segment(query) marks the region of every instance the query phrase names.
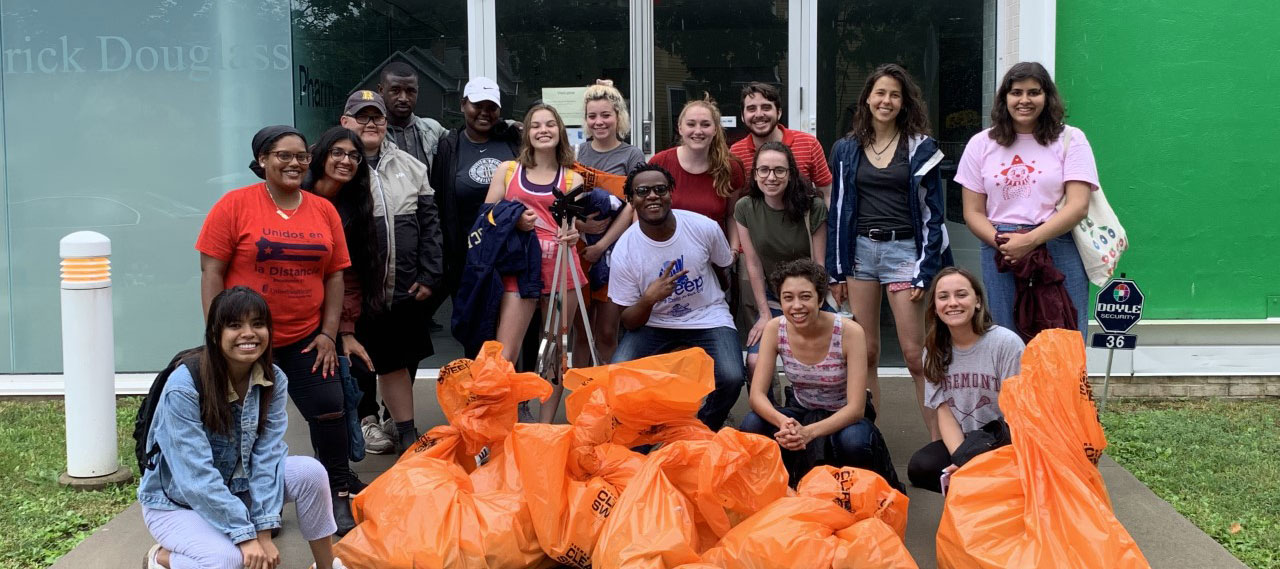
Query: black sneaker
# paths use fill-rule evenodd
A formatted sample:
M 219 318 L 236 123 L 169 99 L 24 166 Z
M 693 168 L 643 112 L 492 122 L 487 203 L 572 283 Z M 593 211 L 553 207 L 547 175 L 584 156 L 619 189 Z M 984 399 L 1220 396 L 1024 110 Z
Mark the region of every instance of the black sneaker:
M 334 519 L 337 527 L 335 535 L 344 536 L 352 530 L 356 526 L 350 504 L 350 495 L 344 491 L 333 491 L 333 507 Z

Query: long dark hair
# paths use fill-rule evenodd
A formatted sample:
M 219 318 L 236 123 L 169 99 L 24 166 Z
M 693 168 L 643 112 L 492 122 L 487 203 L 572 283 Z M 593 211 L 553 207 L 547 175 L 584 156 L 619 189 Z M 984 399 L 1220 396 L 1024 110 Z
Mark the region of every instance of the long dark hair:
M 370 187 L 370 171 L 367 161 L 363 158 L 358 162 L 353 178 L 341 187 L 333 202 L 342 222 L 349 254 L 360 284 L 364 311 L 375 313 L 382 311 L 384 296 L 384 259 L 379 248 L 373 220 L 373 205 Z M 302 188 L 314 192 L 315 182 L 324 179 L 328 154 L 337 142 L 344 140 L 352 143 L 357 152 L 362 152 L 363 144 L 357 135 L 344 127 L 339 126 L 327 129 L 310 149 L 314 156 Z
M 1007 147 L 1013 144 L 1017 136 L 1007 104 L 1007 97 L 1014 83 L 1029 79 L 1038 81 L 1045 97 L 1044 106 L 1037 120 L 1033 133 L 1036 140 L 1040 145 L 1045 146 L 1057 139 L 1064 129 L 1065 107 L 1055 84 L 1046 68 L 1038 62 L 1019 62 L 1011 67 L 1005 74 L 994 98 L 991 110 L 992 127 L 988 136 L 1002 146 Z
M 918 134 L 928 135 L 930 131 L 926 105 L 921 89 L 909 73 L 900 65 L 888 63 L 879 66 L 868 76 L 856 105 L 852 129 L 849 135 L 858 140 L 861 145 L 865 146 L 876 142 L 872 116 L 867 103 L 876 82 L 881 78 L 886 76 L 895 79 L 900 85 L 902 92 L 902 105 L 896 118 L 895 123 L 901 136 L 905 139 Z
M 988 308 L 985 292 L 980 280 L 967 270 L 959 267 L 951 266 L 942 269 L 934 277 L 925 297 L 929 305 L 925 312 L 925 351 L 924 372 L 927 380 L 936 384 L 943 380 L 952 361 L 952 340 L 950 331 L 947 325 L 938 320 L 935 297 L 939 283 L 943 277 L 956 274 L 960 275 L 967 279 L 978 302 L 971 323 L 973 331 L 981 336 L 993 327 L 994 323 Z
M 271 338 L 274 332 L 269 307 L 264 298 L 248 287 L 237 286 L 218 293 L 211 301 L 204 334 L 204 346 L 200 361 L 200 404 L 202 421 L 207 428 L 219 434 L 229 434 L 235 419 L 227 402 L 229 391 L 229 365 L 222 348 L 221 332 L 230 325 L 246 320 L 265 322 L 268 332 L 263 353 L 255 365 L 261 366 L 269 381 L 274 381 L 273 360 Z M 259 433 L 264 428 L 274 389 L 273 385 L 261 387 L 259 403 Z
M 780 152 L 786 156 L 789 172 L 788 182 L 782 196 L 784 207 L 784 217 L 790 221 L 802 223 L 812 207 L 815 190 L 800 174 L 797 163 L 791 150 L 783 142 L 771 141 L 763 144 L 757 149 L 753 163 L 758 166 L 760 154 L 767 151 Z M 760 188 L 754 172 L 750 172 L 748 197 L 763 202 L 765 196 Z
M 557 124 L 559 139 L 556 150 L 556 156 L 557 166 L 563 168 L 571 168 L 574 163 L 574 149 L 568 138 L 567 131 L 563 120 L 554 106 L 538 103 L 527 110 L 523 123 L 523 132 L 521 136 L 521 145 L 516 161 L 528 169 L 536 166 L 536 157 L 531 142 L 531 123 L 532 117 L 536 112 L 546 110 L 552 114 Z

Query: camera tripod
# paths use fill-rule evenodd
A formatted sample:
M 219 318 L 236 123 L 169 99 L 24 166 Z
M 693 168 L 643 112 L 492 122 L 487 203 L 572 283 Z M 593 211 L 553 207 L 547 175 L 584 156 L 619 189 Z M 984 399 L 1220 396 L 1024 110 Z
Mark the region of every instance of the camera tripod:
M 566 305 L 570 301 L 568 290 L 570 281 L 579 273 L 579 262 L 570 244 L 557 240 L 550 299 L 548 303 L 543 332 L 539 345 L 536 370 L 539 375 L 558 385 L 569 368 L 568 358 L 571 321 L 565 317 Z M 567 194 L 552 190 L 556 198 L 550 210 L 562 233 L 567 232 L 576 219 L 586 219 L 588 215 L 587 206 L 578 200 L 585 188 L 581 186 Z M 593 367 L 600 364 L 587 312 L 587 308 L 580 286 L 574 286 L 574 292 Z

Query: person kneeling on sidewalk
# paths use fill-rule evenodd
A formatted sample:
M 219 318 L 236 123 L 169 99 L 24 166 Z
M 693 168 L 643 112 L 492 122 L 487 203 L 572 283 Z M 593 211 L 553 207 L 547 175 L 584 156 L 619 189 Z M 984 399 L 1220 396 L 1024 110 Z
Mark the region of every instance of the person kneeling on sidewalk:
M 287 376 L 272 364 L 271 343 L 272 325 L 266 300 L 247 287 L 234 287 L 216 294 L 209 307 L 203 351 L 178 366 L 169 376 L 157 402 L 147 438 L 147 447 L 157 449 L 153 465 L 144 469 L 137 494 L 148 530 L 157 541 L 145 558 L 146 569 L 270 569 L 282 565 L 270 531 L 280 527 L 284 501 L 296 502 L 300 528 L 319 568 L 344 567 L 332 554 L 331 539 L 336 530 L 327 473 L 313 457 L 287 456 L 283 438 L 286 430 Z
M 774 437 L 783 449 L 783 460 L 793 486 L 815 465 L 822 464 L 863 468 L 878 473 L 896 488 L 902 488 L 882 436 L 873 422 L 875 414 L 866 385 L 866 345 L 861 326 L 852 320 L 820 309 L 827 292 L 829 277 L 824 269 L 808 258 L 781 264 L 770 277 L 771 287 L 780 300 L 783 316 L 770 319 L 763 330 L 760 343 L 760 357 L 755 368 L 749 395 L 752 411 L 742 421 L 741 431 Z M 776 406 L 770 397 L 778 355 L 782 359 L 784 372 L 791 386 L 787 388 L 785 406 Z

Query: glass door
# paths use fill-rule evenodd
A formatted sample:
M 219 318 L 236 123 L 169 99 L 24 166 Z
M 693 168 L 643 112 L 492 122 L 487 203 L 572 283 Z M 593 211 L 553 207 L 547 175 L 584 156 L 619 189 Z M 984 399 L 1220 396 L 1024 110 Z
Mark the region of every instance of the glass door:
M 710 95 L 719 105 L 730 144 L 748 134 L 740 123 L 741 106 L 740 91 L 748 82 L 757 81 L 773 84 L 785 93 L 787 88 L 788 24 L 788 0 L 665 0 L 652 5 L 653 90 L 652 95 L 654 152 L 675 146 L 677 139 L 676 122 L 685 102 Z

